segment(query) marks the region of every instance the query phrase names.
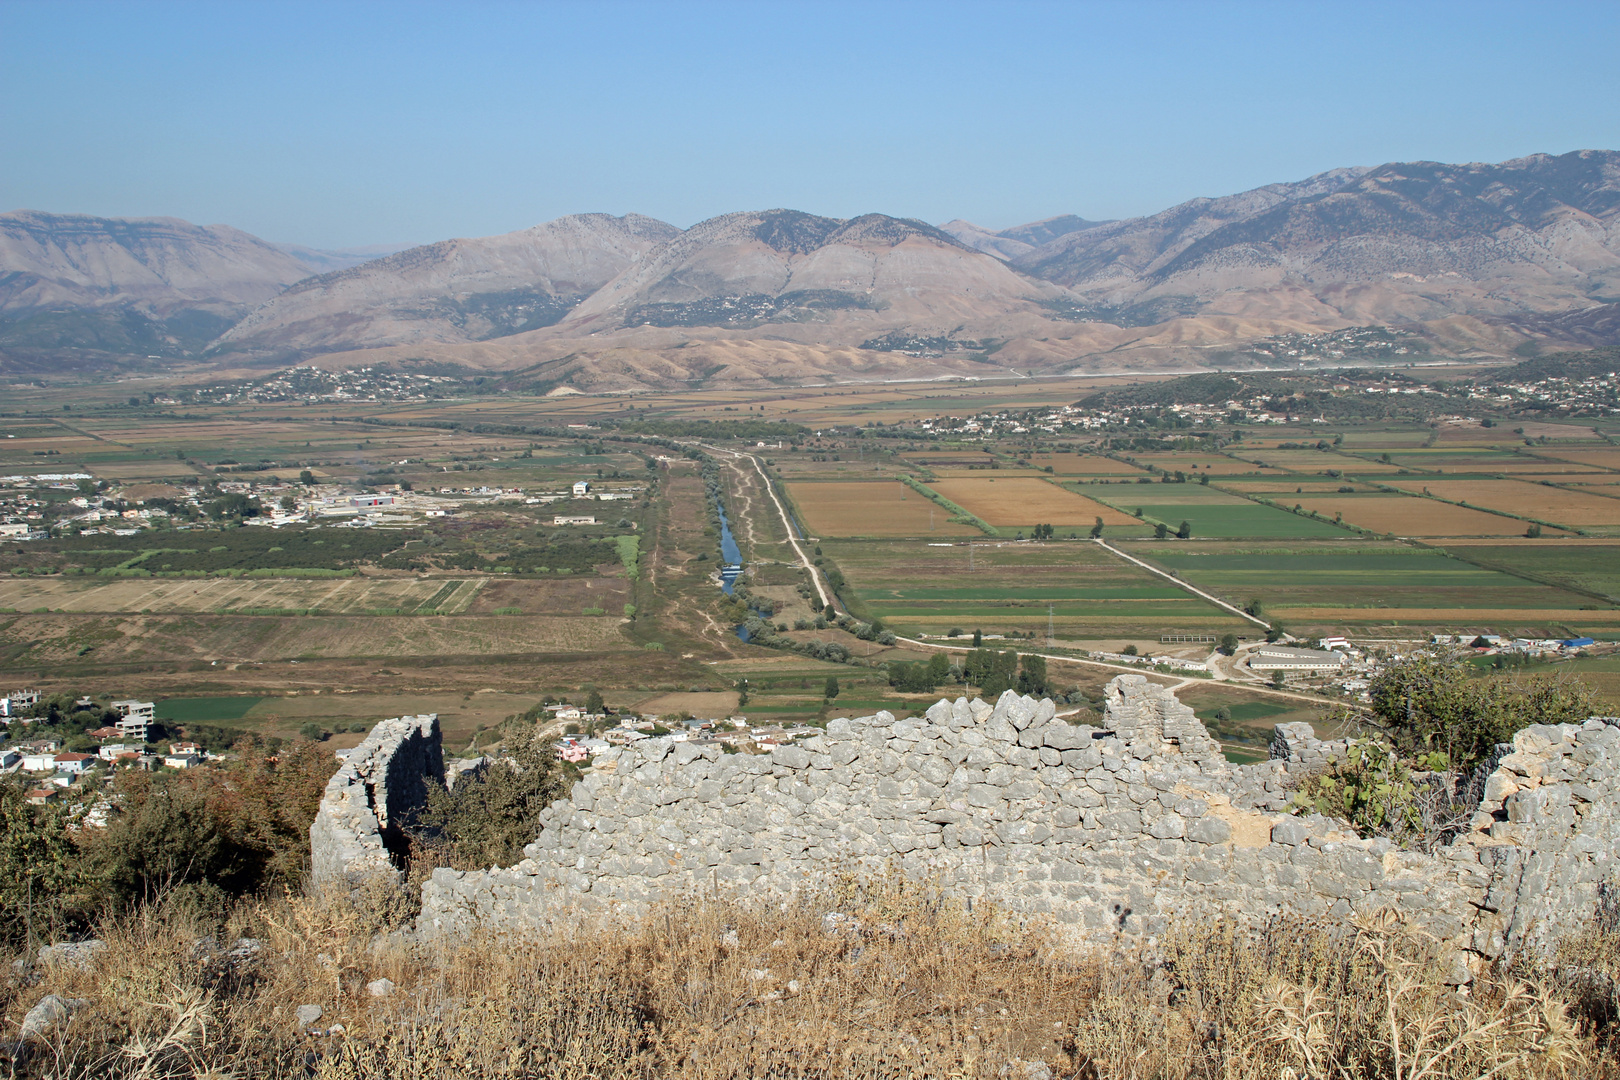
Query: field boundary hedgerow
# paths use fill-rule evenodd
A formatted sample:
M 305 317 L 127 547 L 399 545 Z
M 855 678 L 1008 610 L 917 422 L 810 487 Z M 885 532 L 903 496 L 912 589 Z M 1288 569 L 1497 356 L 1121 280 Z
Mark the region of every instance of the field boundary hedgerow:
M 906 474 L 900 478 L 905 484 L 949 511 L 954 515 L 951 519 L 963 524 L 970 524 L 979 529 L 987 535 L 1000 538 L 1000 531 L 983 520 L 916 479 Z

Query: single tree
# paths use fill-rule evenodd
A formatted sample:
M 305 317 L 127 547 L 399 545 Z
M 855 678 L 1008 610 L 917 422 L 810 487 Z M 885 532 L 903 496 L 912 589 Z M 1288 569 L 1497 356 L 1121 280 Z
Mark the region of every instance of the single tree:
M 976 628 L 973 633 L 973 637 L 972 641 L 974 649 L 978 649 L 982 647 L 982 633 L 980 629 Z
M 1104 524 L 1101 516 L 1096 516 L 1094 524 L 1089 535 L 1093 538 L 1100 538 L 1103 534 Z
M 829 676 L 825 682 L 824 691 L 824 697 L 827 701 L 831 701 L 837 698 L 840 692 L 840 688 L 838 680 L 836 676 Z
M 1158 522 L 1155 527 L 1155 535 L 1157 539 L 1164 539 L 1168 537 L 1169 533 L 1169 527 L 1164 522 Z
M 589 714 L 599 714 L 603 712 L 604 706 L 604 701 L 599 691 L 593 688 L 587 694 L 584 705 L 585 712 Z
M 1184 520 L 1180 525 L 1177 531 L 1178 538 L 1183 539 L 1187 539 L 1191 537 L 1192 531 L 1190 523 Z
M 1218 650 L 1223 654 L 1229 656 L 1234 655 L 1239 645 L 1239 641 L 1235 633 L 1228 632 L 1221 637 L 1218 646 Z

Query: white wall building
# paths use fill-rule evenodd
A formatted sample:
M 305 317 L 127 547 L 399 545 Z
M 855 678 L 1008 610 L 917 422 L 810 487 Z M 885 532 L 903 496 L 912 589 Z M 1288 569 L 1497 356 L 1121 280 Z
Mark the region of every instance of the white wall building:
M 1309 671 L 1338 672 L 1348 660 L 1343 654 L 1329 651 L 1302 649 L 1271 645 L 1258 647 L 1251 655 L 1248 662 L 1251 669 L 1259 671 Z

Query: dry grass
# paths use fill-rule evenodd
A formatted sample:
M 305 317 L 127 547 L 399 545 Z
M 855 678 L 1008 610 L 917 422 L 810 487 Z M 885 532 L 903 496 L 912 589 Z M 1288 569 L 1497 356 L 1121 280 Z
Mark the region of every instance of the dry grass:
M 1396 1077 L 1406 1080 L 1615 1076 L 1608 1043 L 1619 937 L 1606 926 L 1579 945 L 1578 964 L 1610 980 L 1582 990 L 1564 974 L 1577 960 L 1532 977 L 1486 972 L 1463 995 L 1444 984 L 1439 952 L 1388 921 L 1336 926 L 1281 922 L 1254 934 L 1225 922 L 1176 928 L 1148 955 L 1124 950 L 1080 955 L 1058 948 L 1042 927 L 1017 924 L 985 904 L 970 912 L 933 889 L 892 878 L 844 878 L 827 892 L 788 908 L 748 908 L 721 897 L 670 903 L 632 930 L 591 930 L 530 940 L 457 941 L 441 948 L 412 946 L 383 932 L 403 914 L 404 893 L 380 887 L 355 900 L 294 897 L 243 907 L 227 928 L 208 927 L 186 912 L 156 907 L 103 929 L 109 946 L 94 971 L 48 968 L 37 981 L 12 980 L 4 1006 L 12 1025 L 47 992 L 85 999 L 88 1005 L 16 1069 L 17 1076 L 348 1078 L 595 1077 L 1021 1077 L 1042 1074 L 1098 1080 L 1255 1080 Z M 233 964 L 200 937 L 229 942 L 240 933 L 263 940 L 257 960 Z M 293 1013 L 307 1003 L 322 1007 L 322 1019 L 300 1031 Z M 387 997 L 371 997 L 366 984 L 383 977 L 397 984 Z

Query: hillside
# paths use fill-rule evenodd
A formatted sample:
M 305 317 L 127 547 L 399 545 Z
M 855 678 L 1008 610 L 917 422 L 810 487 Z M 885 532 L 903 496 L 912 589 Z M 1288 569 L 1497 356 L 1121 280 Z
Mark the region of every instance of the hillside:
M 1620 290 L 1620 152 L 1584 151 L 1557 156 L 1537 155 L 1496 165 L 1421 162 L 1336 170 L 1297 183 L 1272 185 L 1224 198 L 1192 200 L 1150 217 L 1116 222 L 1059 237 L 1013 260 L 1019 270 L 1075 289 L 1097 317 L 1149 325 L 1169 315 L 1243 314 L 1263 306 L 1278 314 L 1313 314 L 1321 306 L 1358 323 L 1415 322 L 1455 315 L 1510 316 L 1585 307 Z
M 995 232 L 984 229 L 972 223 L 959 219 L 943 224 L 940 228 L 964 245 L 1006 260 L 1012 260 L 1062 236 L 1107 223 L 1086 220 L 1074 215 L 1063 215 Z
M 876 213 L 843 220 L 787 209 L 720 214 L 684 230 L 640 215 L 576 214 L 503 236 L 448 240 L 381 256 L 269 245 L 235 230 L 162 219 L 120 221 L 22 212 L 0 216 L 0 370 L 82 374 L 177 356 L 224 367 L 316 360 L 328 367 L 418 363 L 523 374 L 539 387 L 603 390 L 949 377 L 1385 364 L 1423 357 L 1485 359 L 1620 344 L 1620 152 L 1583 151 L 1490 164 L 1406 163 L 1344 168 L 1217 198 L 1194 199 L 1145 218 L 1098 222 L 1067 214 L 995 232 L 959 219 L 942 226 Z
M 551 325 L 652 247 L 678 234 L 673 226 L 638 215 L 583 214 L 564 217 L 519 232 L 476 239 L 456 239 L 413 248 L 304 281 L 254 311 L 220 340 L 226 349 L 306 355 L 397 344 L 481 341 Z
M 310 273 L 295 257 L 229 225 L 200 226 L 172 218 L 117 219 L 18 211 L 0 215 L 0 350 L 91 349 L 105 352 L 176 355 L 202 347 L 247 311 Z

